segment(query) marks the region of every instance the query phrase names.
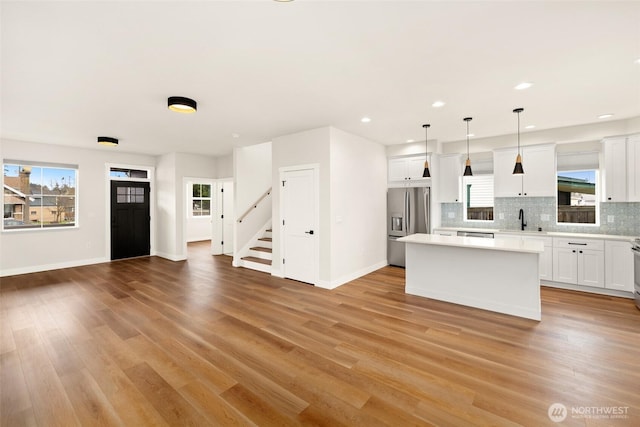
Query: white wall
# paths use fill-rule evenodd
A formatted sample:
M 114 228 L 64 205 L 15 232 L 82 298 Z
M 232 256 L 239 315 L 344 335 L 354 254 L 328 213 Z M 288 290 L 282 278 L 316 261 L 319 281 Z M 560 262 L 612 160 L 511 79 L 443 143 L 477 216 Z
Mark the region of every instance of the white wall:
M 1 159 L 23 160 L 27 161 L 72 164 L 78 164 L 78 228 L 8 231 L 0 234 L 0 276 L 11 275 L 108 261 L 111 257 L 107 250 L 108 244 L 108 221 L 107 217 L 109 198 L 106 164 L 111 163 L 152 167 L 156 165 L 156 157 L 118 152 L 120 147 L 99 147 L 85 149 L 74 147 L 6 140 L 1 140 Z M 156 222 L 152 212 L 152 224 Z
M 234 148 L 234 212 L 237 220 L 251 208 L 250 212 L 241 223 L 235 222 L 234 256 L 234 262 L 236 265 L 243 249 L 251 239 L 271 217 L 271 196 L 266 197 L 254 210 L 253 207 L 260 197 L 272 187 L 272 143 L 268 142 L 251 146 Z
M 330 160 L 330 237 L 331 271 L 329 287 L 334 287 L 373 271 L 386 265 L 386 192 L 387 160 L 384 146 L 331 127 Z
M 196 178 L 202 178 L 210 180 L 215 177 L 216 158 L 210 156 L 182 153 L 174 153 L 175 164 L 174 179 L 175 215 L 171 220 L 175 223 L 170 225 L 170 229 L 175 229 L 175 241 L 168 246 L 174 248 L 174 252 L 164 254 L 170 259 L 186 259 L 187 254 L 186 221 L 186 212 L 185 205 L 187 196 L 183 182 L 185 177 Z
M 279 169 L 284 167 L 315 164 L 319 165 L 319 185 L 320 197 L 318 238 L 319 242 L 319 287 L 333 288 L 386 265 L 386 181 L 387 169 L 385 148 L 381 145 L 332 127 L 326 127 L 280 137 L 273 139 L 273 181 L 278 184 L 274 186 L 273 199 L 273 223 L 280 223 L 280 198 Z M 273 227 L 273 274 L 281 273 L 280 234 L 279 227 Z
M 274 225 L 281 222 L 280 209 L 280 197 L 279 168 L 290 166 L 319 164 L 320 186 L 320 211 L 319 215 L 320 221 L 318 233 L 320 252 L 319 268 L 321 281 L 331 282 L 330 261 L 330 178 L 329 174 L 330 162 L 329 152 L 330 146 L 330 128 L 326 127 L 279 137 L 273 139 L 273 167 L 272 182 L 274 183 L 272 197 L 272 216 Z M 272 271 L 274 275 L 281 275 L 281 264 L 280 243 L 281 239 L 279 227 L 273 227 L 273 252 Z
M 219 179 L 228 178 L 233 177 L 233 161 L 234 157 L 232 152 L 232 154 L 226 156 L 216 157 L 215 160 L 215 177 Z
M 157 158 L 156 177 L 156 193 L 157 227 L 157 248 L 155 253 L 162 257 L 174 260 L 178 260 L 185 259 L 186 254 L 177 255 L 178 251 L 176 245 L 177 224 L 176 219 L 178 208 L 176 196 L 177 187 L 181 187 L 181 184 L 177 181 L 176 168 L 176 157 L 175 153 L 168 153 Z
M 216 189 L 214 180 L 203 178 L 184 178 L 185 201 L 184 205 L 186 216 L 186 242 L 192 242 L 212 239 L 212 219 L 214 215 L 220 215 L 219 209 L 216 205 L 215 191 Z M 192 206 L 193 184 L 207 184 L 211 186 L 211 216 L 192 216 Z

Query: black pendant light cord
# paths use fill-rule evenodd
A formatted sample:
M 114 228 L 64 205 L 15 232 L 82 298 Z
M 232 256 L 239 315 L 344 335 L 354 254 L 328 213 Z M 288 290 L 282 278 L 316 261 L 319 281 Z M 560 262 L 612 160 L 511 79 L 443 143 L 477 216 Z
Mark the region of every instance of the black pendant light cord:
M 425 129 L 425 161 L 423 174 L 423 178 L 429 178 L 431 177 L 429 169 L 428 156 L 428 129 L 430 126 L 430 124 L 422 124 Z
M 463 176 L 473 176 L 473 172 L 472 172 L 470 159 L 469 150 L 469 123 L 472 119 L 471 117 L 467 117 L 463 119 L 466 122 L 467 126 L 466 136 L 467 140 L 467 158 L 465 163 L 465 167 L 464 171 Z

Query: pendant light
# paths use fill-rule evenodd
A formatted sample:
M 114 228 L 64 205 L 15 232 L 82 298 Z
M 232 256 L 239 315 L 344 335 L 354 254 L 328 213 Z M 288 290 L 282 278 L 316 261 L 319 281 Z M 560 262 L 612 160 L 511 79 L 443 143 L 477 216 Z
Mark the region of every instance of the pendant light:
M 522 163 L 522 159 L 520 151 L 520 113 L 525 109 L 521 108 L 517 108 L 513 110 L 513 112 L 518 114 L 518 131 L 517 136 L 518 152 L 515 165 L 513 172 L 513 174 L 524 174 L 523 166 Z
M 473 175 L 471 167 L 471 164 L 469 156 L 469 123 L 472 119 L 471 117 L 467 117 L 463 119 L 467 124 L 467 130 L 466 134 L 467 144 L 467 157 L 464 171 L 463 176 L 471 176 Z
M 173 111 L 181 113 L 195 113 L 197 110 L 197 104 L 195 100 L 189 98 L 176 96 L 168 97 L 168 108 Z
M 425 159 L 423 175 L 421 175 L 425 178 L 427 178 L 431 177 L 429 169 L 428 157 L 428 129 L 430 126 L 430 124 L 423 124 L 422 127 L 425 128 Z

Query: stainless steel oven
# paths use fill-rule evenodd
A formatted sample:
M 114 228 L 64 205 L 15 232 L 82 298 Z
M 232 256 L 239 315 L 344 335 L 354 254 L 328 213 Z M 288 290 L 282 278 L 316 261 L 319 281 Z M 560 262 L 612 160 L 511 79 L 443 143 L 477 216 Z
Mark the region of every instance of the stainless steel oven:
M 636 306 L 640 309 L 640 238 L 635 240 L 632 244 L 632 250 L 634 254 L 634 290 L 635 302 Z

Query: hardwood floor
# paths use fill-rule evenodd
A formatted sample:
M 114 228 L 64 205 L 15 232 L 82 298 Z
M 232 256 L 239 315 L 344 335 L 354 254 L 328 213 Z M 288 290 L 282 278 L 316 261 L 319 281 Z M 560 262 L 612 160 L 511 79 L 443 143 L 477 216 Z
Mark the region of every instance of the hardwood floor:
M 154 257 L 3 278 L 1 288 L 0 407 L 2 426 L 183 425 L 317 425 L 338 426 L 479 425 L 587 425 L 640 426 L 640 313 L 630 300 L 543 288 L 543 319 L 540 323 L 404 294 L 404 270 L 389 266 L 331 291 L 232 266 L 229 256 L 209 256 L 206 244 L 190 245 L 190 260 L 177 263 Z M 556 424 L 546 415 L 552 403 L 564 403 L 569 417 Z M 615 406 L 619 418 L 605 418 L 601 412 L 585 419 L 584 411 L 612 411 Z

